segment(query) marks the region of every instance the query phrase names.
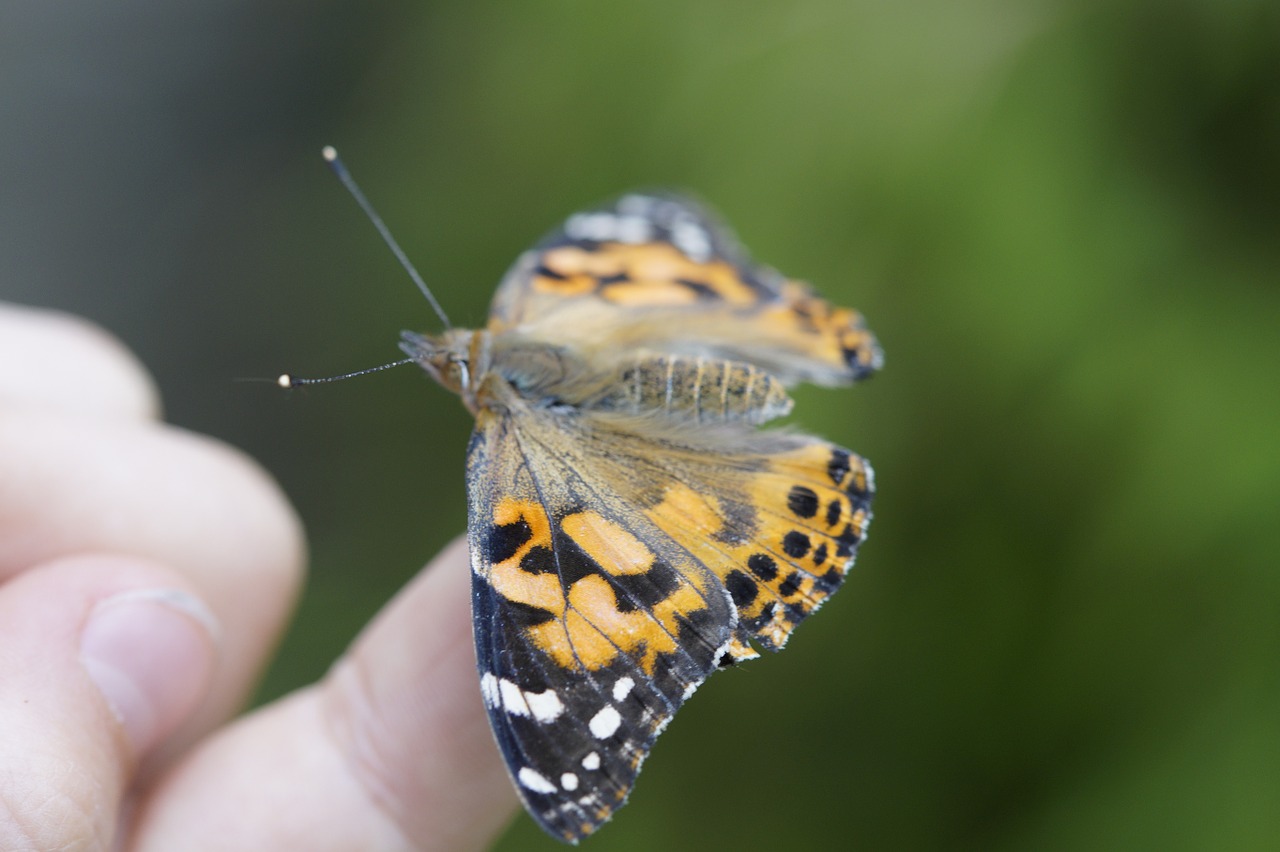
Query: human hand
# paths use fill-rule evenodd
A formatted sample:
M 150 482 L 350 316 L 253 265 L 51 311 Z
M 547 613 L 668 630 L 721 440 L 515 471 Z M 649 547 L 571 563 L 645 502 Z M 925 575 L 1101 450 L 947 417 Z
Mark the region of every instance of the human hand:
M 61 315 L 0 304 L 0 849 L 255 850 L 340 850 L 463 849 L 484 847 L 511 816 L 517 801 L 490 735 L 477 684 L 471 645 L 466 542 L 455 541 L 384 609 L 321 681 L 233 721 L 274 646 L 300 585 L 304 549 L 300 524 L 276 485 L 252 462 L 223 444 L 156 422 L 157 402 L 151 382 L 129 354 L 99 330 Z

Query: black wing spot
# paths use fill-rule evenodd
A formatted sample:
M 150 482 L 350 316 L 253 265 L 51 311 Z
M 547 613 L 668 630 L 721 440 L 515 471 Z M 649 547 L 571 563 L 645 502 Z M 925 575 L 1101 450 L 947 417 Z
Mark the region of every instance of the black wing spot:
M 532 537 L 532 530 L 526 519 L 522 518 L 515 522 L 493 527 L 489 534 L 486 550 L 486 558 L 490 564 L 498 564 L 506 561 L 515 555 Z
M 538 544 L 528 550 L 520 562 L 520 570 L 534 574 L 550 573 L 554 574 L 558 571 L 555 555 L 550 548 Z
M 813 554 L 813 560 L 815 567 L 820 567 L 826 562 L 828 555 L 828 551 L 826 542 L 822 542 L 815 550 Z
M 828 527 L 834 527 L 843 515 L 843 507 L 840 500 L 837 498 L 831 501 L 827 507 L 826 520 Z
M 838 448 L 833 450 L 832 455 L 828 464 L 828 472 L 835 485 L 839 486 L 850 471 L 850 455 L 847 451 Z
M 801 582 L 801 577 L 799 573 L 792 571 L 783 581 L 778 588 L 779 594 L 783 597 L 789 597 L 795 594 L 799 589 Z
M 735 605 L 741 607 L 749 605 L 757 597 L 759 590 L 757 584 L 745 573 L 735 569 L 729 573 L 725 579 L 725 584 Z
M 766 554 L 756 553 L 749 557 L 747 561 L 747 565 L 751 572 L 761 580 L 767 582 L 771 581 L 776 578 L 778 571 L 777 565 L 774 559 Z
M 802 558 L 808 553 L 811 547 L 811 542 L 808 536 L 798 531 L 793 530 L 784 537 L 782 543 L 782 547 L 785 553 L 794 558 Z
M 793 513 L 802 518 L 812 518 L 817 513 L 819 502 L 817 494 L 811 489 L 802 485 L 794 485 L 788 495 L 788 506 Z

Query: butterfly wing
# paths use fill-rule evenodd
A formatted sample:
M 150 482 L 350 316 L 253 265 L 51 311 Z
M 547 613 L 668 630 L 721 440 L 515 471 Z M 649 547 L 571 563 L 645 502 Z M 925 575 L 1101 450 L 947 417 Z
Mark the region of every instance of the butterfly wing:
M 654 537 L 647 525 L 639 533 L 620 524 L 611 508 L 601 504 L 595 474 L 552 463 L 555 449 L 566 443 L 562 434 L 545 424 L 482 414 L 467 462 L 471 494 L 469 532 L 473 565 L 473 618 L 482 689 L 494 733 L 514 782 L 530 813 L 549 834 L 571 842 L 592 832 L 624 802 L 652 742 L 695 685 L 713 669 L 734 621 L 730 602 L 709 573 L 686 561 L 673 565 L 642 539 Z
M 788 385 L 802 380 L 834 386 L 864 378 L 881 365 L 881 351 L 857 311 L 830 306 L 803 283 L 785 278 L 772 269 L 752 263 L 731 232 L 708 211 L 690 199 L 671 193 L 630 193 L 598 208 L 578 213 L 517 260 L 500 285 L 491 308 L 488 329 L 494 332 L 513 332 L 591 354 L 637 348 L 755 363 Z
M 651 418 L 578 411 L 567 413 L 527 408 L 512 412 L 481 411 L 468 459 L 475 637 L 484 698 L 500 749 L 528 810 L 549 834 L 573 842 L 595 830 L 625 801 L 643 760 L 670 718 L 716 667 L 758 656 L 748 643 L 779 649 L 797 624 L 839 586 L 866 531 L 871 493 L 870 469 L 856 456 L 812 437 L 755 431 L 743 424 L 724 424 L 703 430 L 669 429 Z

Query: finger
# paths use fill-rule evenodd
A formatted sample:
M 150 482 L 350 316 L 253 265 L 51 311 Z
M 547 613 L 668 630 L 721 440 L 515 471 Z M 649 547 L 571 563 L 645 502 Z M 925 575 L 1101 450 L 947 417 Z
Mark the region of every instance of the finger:
M 70 315 L 0 302 L 0 408 L 24 407 L 43 408 L 75 415 L 134 419 L 155 418 L 159 410 L 158 395 L 150 378 L 134 356 L 114 338 L 96 326 Z
M 510 817 L 517 803 L 489 729 L 478 686 L 469 615 L 469 569 L 464 541 L 455 542 L 381 613 L 324 682 L 250 715 L 196 751 L 155 790 L 138 820 L 137 850 L 234 848 L 239 850 L 306 849 L 453 850 L 484 849 Z
M 0 849 L 110 848 L 122 796 L 136 763 L 168 736 L 197 705 L 213 674 L 216 643 L 212 616 L 180 575 L 158 565 L 121 557 L 82 556 L 32 568 L 0 590 L 0 732 Z
M 518 801 L 494 742 L 479 689 L 470 610 L 470 563 L 465 539 L 459 539 L 366 630 L 323 685 L 326 710 L 339 747 L 356 770 L 361 786 L 373 794 L 415 844 L 437 843 L 442 848 L 464 848 L 478 842 L 483 845 L 508 822 Z
M 149 422 L 95 420 L 46 411 L 0 412 L 0 580 L 12 577 L 30 565 L 79 552 L 112 552 L 148 558 L 175 568 L 197 589 L 224 627 L 223 652 L 211 695 L 175 742 L 182 742 L 222 721 L 239 708 L 275 641 L 294 599 L 300 577 L 303 549 L 300 525 L 275 484 L 247 458 L 214 441 Z

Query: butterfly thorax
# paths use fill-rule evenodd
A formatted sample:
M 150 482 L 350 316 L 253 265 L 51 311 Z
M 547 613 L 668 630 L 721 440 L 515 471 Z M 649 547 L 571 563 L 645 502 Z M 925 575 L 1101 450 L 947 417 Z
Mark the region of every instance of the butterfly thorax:
M 401 348 L 441 385 L 459 395 L 473 415 L 485 410 L 512 414 L 512 409 L 528 407 L 576 406 L 597 395 L 609 378 L 590 371 L 583 360 L 568 349 L 510 334 L 495 335 L 486 330 L 451 329 L 438 336 L 421 335 L 411 332 L 404 332 Z

